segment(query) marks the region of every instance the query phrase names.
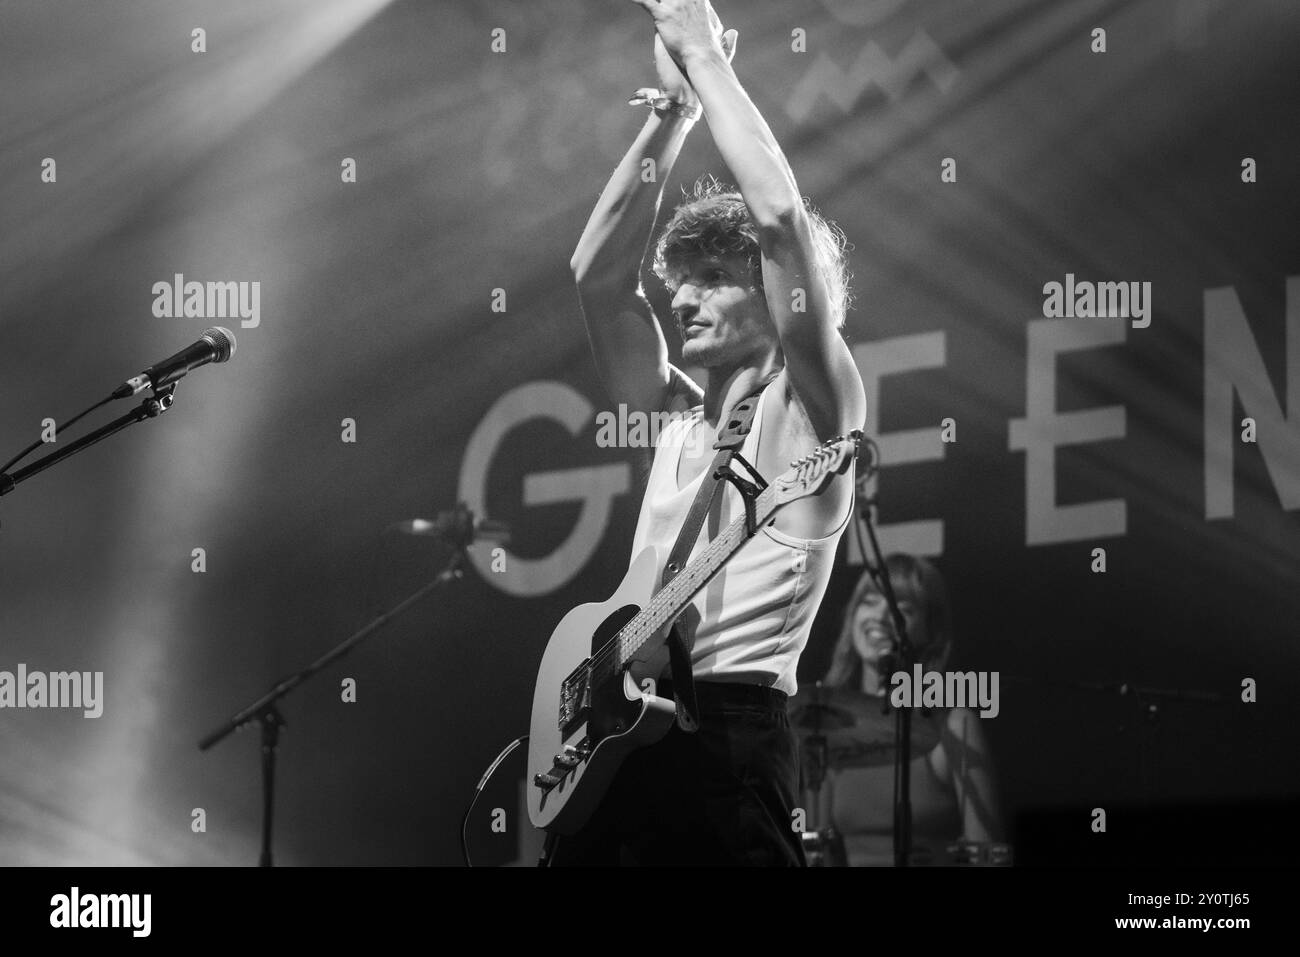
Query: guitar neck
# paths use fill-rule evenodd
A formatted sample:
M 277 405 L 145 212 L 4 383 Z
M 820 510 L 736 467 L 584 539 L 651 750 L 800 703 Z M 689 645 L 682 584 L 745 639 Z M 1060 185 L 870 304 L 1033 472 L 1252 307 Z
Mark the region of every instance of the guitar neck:
M 647 643 L 663 639 L 668 625 L 675 621 L 692 599 L 750 537 L 745 516 L 741 515 L 710 542 L 703 552 L 666 586 L 656 593 L 649 603 L 610 640 L 618 644 L 614 658 L 617 669 L 621 670 L 625 663 L 646 650 Z M 763 527 L 777 510 L 775 485 L 770 485 L 755 498 L 755 530 Z

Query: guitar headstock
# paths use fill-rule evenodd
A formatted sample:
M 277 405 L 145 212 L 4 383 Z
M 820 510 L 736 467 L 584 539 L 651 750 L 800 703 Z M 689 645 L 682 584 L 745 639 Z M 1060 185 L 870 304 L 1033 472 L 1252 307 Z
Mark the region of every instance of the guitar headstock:
M 791 464 L 791 468 L 774 481 L 776 505 L 782 504 L 812 495 L 820 494 L 835 475 L 844 473 L 854 460 L 862 437 L 862 430 L 854 429 L 846 436 L 837 436 L 825 442 L 812 452 Z

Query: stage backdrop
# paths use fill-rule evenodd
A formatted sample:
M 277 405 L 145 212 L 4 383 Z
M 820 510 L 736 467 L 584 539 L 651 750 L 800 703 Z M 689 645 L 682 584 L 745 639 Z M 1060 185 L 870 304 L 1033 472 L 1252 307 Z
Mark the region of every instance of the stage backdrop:
M 7 456 L 216 323 L 236 333 L 237 355 L 181 381 L 173 409 L 31 479 L 0 500 L 0 672 L 102 672 L 102 715 L 47 708 L 0 709 L 0 864 L 252 864 L 257 858 L 261 801 L 256 727 L 200 753 L 200 736 L 437 573 L 445 556 L 431 539 L 400 537 L 390 524 L 465 502 L 513 530 L 509 547 L 476 546 L 464 579 L 424 602 L 284 701 L 274 849 L 281 864 L 457 863 L 459 818 L 487 762 L 527 725 L 535 668 L 554 623 L 574 604 L 606 597 L 625 571 L 643 480 L 641 452 L 597 443 L 597 416 L 613 409 L 596 382 L 567 262 L 605 179 L 645 118 L 627 97 L 653 80 L 650 19 L 632 3 L 336 0 L 133 0 L 111 4 L 13 0 L 0 6 L 0 455 Z M 802 191 L 848 233 L 856 299 L 846 329 L 871 400 L 867 427 L 884 453 L 877 491 L 886 545 L 934 556 L 951 584 L 959 667 L 1001 673 L 1001 714 L 987 723 L 1007 814 L 1056 811 L 1082 829 L 1094 807 L 1232 804 L 1298 794 L 1293 728 L 1300 685 L 1300 268 L 1295 69 L 1300 8 L 1289 0 L 1065 3 L 874 0 L 718 1 L 721 18 L 741 33 L 735 69 L 786 150 Z M 525 763 L 516 752 L 483 797 L 469 829 L 478 862 L 511 862 L 529 842 L 518 801 Z M 816 678 L 856 572 L 847 545 L 800 675 Z M 702 172 L 729 177 L 702 121 L 667 184 L 667 203 Z M 1088 318 L 1087 297 L 1132 292 L 1107 318 Z M 1218 703 L 1133 693 L 1135 688 L 1219 694 Z

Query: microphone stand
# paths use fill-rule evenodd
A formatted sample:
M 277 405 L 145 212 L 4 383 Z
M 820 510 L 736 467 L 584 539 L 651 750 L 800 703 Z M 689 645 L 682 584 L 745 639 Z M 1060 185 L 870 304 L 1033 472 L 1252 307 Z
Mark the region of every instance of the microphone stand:
M 894 766 L 895 771 L 893 832 L 894 866 L 905 867 L 909 864 L 912 826 L 910 797 L 911 729 L 912 708 L 904 706 L 895 710 L 895 743 Z M 874 496 L 860 498 L 860 514 L 867 531 L 876 562 L 874 570 L 868 563 L 868 569 L 878 584 L 890 610 L 897 638 L 897 652 L 894 663 L 910 676 L 913 663 L 913 654 L 905 619 L 901 613 L 874 527 L 872 515 Z M 890 676 L 883 676 L 887 687 Z
M 1148 733 L 1160 720 L 1162 703 L 1177 702 L 1199 705 L 1225 705 L 1235 699 L 1222 693 L 1190 689 L 1166 688 L 1137 685 L 1127 681 L 1113 682 L 1080 681 L 1050 677 L 1043 678 L 1007 673 L 1002 673 L 1002 680 L 1006 682 L 1092 692 L 1115 696 L 1135 703 L 1141 716 L 1136 741 L 1140 790 L 1149 800 L 1151 791 L 1146 758 L 1151 744 Z M 1133 727 L 1124 718 L 1116 729 L 1116 733 L 1124 733 Z
M 275 760 L 280 729 L 285 723 L 275 703 L 317 672 L 346 654 L 445 583 L 462 578 L 467 546 L 473 543 L 474 527 L 472 519 L 465 523 L 459 523 L 450 539 L 453 549 L 445 567 L 437 576 L 391 609 L 377 616 L 359 630 L 298 672 L 279 682 L 263 695 L 233 716 L 199 742 L 199 749 L 204 752 L 233 732 L 254 721 L 261 725 L 261 760 L 263 804 L 262 839 L 259 867 L 272 867 L 272 830 Z
M 86 448 L 138 422 L 158 416 L 171 407 L 174 401 L 175 381 L 160 388 L 153 389 L 151 396 L 146 397 L 136 409 L 104 425 L 78 440 L 45 456 L 33 463 L 10 474 L 0 474 L 0 496 L 11 493 L 18 484 Z

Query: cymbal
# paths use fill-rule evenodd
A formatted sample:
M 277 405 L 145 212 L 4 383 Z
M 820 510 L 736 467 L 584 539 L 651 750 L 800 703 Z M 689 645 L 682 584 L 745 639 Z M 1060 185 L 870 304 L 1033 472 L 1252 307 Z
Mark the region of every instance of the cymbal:
M 826 742 L 826 765 L 833 768 L 882 766 L 893 763 L 895 747 L 895 715 L 893 709 L 882 712 L 883 700 L 851 689 L 830 689 L 818 684 L 800 690 L 788 705 L 792 727 L 805 748 L 819 747 L 821 738 Z M 911 726 L 911 754 L 913 758 L 926 754 L 939 743 L 939 722 L 919 709 L 914 711 Z

